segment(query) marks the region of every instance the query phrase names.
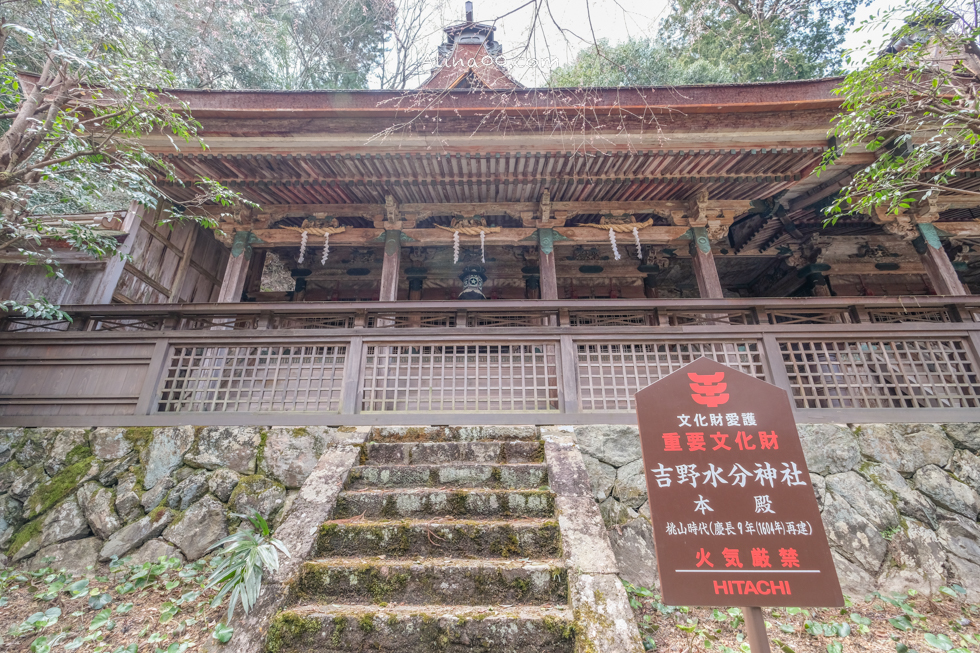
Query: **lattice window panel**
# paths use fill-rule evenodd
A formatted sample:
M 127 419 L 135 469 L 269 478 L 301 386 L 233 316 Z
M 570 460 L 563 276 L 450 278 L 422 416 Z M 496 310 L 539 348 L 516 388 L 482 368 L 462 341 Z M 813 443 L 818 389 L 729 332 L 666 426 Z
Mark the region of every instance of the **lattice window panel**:
M 945 323 L 952 321 L 946 308 L 930 308 L 928 309 L 869 309 L 868 314 L 870 321 L 874 323 L 891 323 L 914 322 Z
M 557 316 L 557 312 L 550 314 L 530 311 L 523 313 L 471 313 L 467 315 L 467 327 L 514 327 L 539 326 L 549 324 L 549 316 Z
M 326 315 L 278 315 L 273 318 L 271 328 L 292 329 L 341 329 L 354 327 L 354 314 L 328 314 Z
M 556 343 L 475 344 L 435 346 L 419 344 L 371 345 L 366 347 L 362 392 L 362 412 L 528 412 L 557 411 L 559 407 Z
M 148 316 L 140 318 L 122 318 L 100 317 L 93 317 L 91 322 L 95 327 L 91 330 L 100 331 L 157 331 L 162 329 L 165 320 L 165 316 Z
M 174 347 L 158 395 L 157 412 L 229 412 L 296 411 L 338 412 L 347 350 L 346 345 L 264 345 L 260 346 L 220 346 Z
M 980 376 L 966 340 L 958 338 L 941 339 L 891 340 L 796 340 L 779 342 L 797 408 L 980 408 Z
M 840 324 L 853 322 L 850 312 L 846 309 L 830 309 L 823 311 L 802 311 L 774 310 L 768 311 L 769 320 L 770 324 Z
M 708 325 L 731 324 L 747 325 L 757 323 L 751 311 L 732 310 L 728 311 L 711 312 L 667 311 L 670 324 L 675 326 L 688 325 Z
M 369 314 L 367 321 L 368 328 L 423 328 L 456 327 L 456 313 L 400 313 Z
M 583 326 L 644 326 L 656 324 L 654 313 L 648 312 L 599 313 L 572 312 L 569 316 L 570 326 L 578 327 Z
M 634 394 L 639 390 L 703 356 L 763 380 L 767 380 L 761 345 L 756 341 L 729 341 L 724 342 L 686 343 L 668 342 L 646 343 L 583 343 L 578 345 L 578 366 L 580 402 L 583 411 L 635 411 Z
M 3 330 L 9 332 L 39 332 L 62 331 L 68 331 L 72 324 L 66 320 L 50 320 L 9 317 L 4 322 Z
M 177 328 L 179 330 L 203 330 L 216 329 L 239 330 L 251 330 L 257 328 L 258 316 L 202 316 L 188 317 L 179 321 Z

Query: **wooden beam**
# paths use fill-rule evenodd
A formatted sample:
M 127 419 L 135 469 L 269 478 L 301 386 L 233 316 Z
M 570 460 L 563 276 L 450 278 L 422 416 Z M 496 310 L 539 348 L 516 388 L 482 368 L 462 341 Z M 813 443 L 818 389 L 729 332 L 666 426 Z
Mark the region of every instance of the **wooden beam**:
M 173 243 L 159 234 L 152 226 L 148 225 L 143 221 L 141 221 L 138 226 L 145 231 L 154 239 L 162 244 L 166 248 L 174 252 L 179 257 L 184 257 L 184 251 Z
M 278 229 L 262 229 L 253 231 L 260 241 L 252 244 L 255 248 L 288 246 L 299 247 L 301 234 L 290 230 Z M 575 244 L 600 244 L 608 242 L 608 233 L 602 229 L 583 227 L 562 227 L 554 230 Z M 688 232 L 688 227 L 680 226 L 652 226 L 639 231 L 641 243 L 662 244 L 676 240 Z M 378 229 L 349 229 L 342 233 L 331 236 L 331 245 L 352 245 L 361 246 L 374 244 L 384 231 Z M 453 233 L 442 229 L 405 229 L 402 233 L 423 245 L 442 246 L 452 246 Z M 513 245 L 534 235 L 535 228 L 508 228 L 496 233 L 486 233 L 486 244 L 491 245 Z M 470 239 L 464 236 L 463 240 Z
M 385 240 L 379 301 L 397 301 L 399 273 L 400 269 L 401 239 L 402 232 L 398 230 L 392 229 L 384 231 Z
M 719 299 L 724 297 L 720 279 L 710 247 L 710 243 L 705 228 L 692 228 L 694 238 L 690 247 L 693 266 L 698 285 L 700 297 L 704 299 Z
M 222 280 L 206 269 L 196 261 L 191 260 L 190 266 L 212 283 L 216 287 L 220 287 L 222 284 Z
M 124 266 L 124 270 L 152 288 L 166 297 L 170 297 L 172 290 L 162 285 L 147 274 L 129 262 L 126 262 Z
M 542 204 L 536 202 L 480 202 L 474 203 L 406 203 L 397 205 L 400 214 L 447 215 L 457 214 L 508 215 L 518 216 L 522 213 L 531 212 L 540 217 Z M 689 203 L 681 201 L 587 201 L 583 202 L 550 202 L 552 218 L 556 218 L 556 212 L 564 212 L 570 215 L 611 212 L 640 213 L 654 213 L 669 215 L 671 211 L 684 210 Z M 325 217 L 382 216 L 386 215 L 386 204 L 264 204 L 259 214 L 272 216 L 275 220 L 287 214 L 321 214 Z M 751 210 L 751 200 L 710 200 L 707 205 L 709 211 L 745 213 Z M 200 212 L 212 215 L 227 212 L 218 207 L 203 207 Z
M 172 285 L 171 291 L 167 300 L 171 303 L 179 300 L 179 294 L 188 269 L 192 259 L 195 244 L 200 227 L 195 224 L 190 224 L 190 233 L 184 245 L 183 251 Z
M 123 229 L 128 233 L 116 255 L 107 260 L 105 268 L 93 296 L 94 304 L 107 304 L 111 303 L 120 278 L 126 267 L 126 262 L 121 256 L 130 255 L 140 230 L 135 225 L 142 224 L 144 207 L 133 200 L 123 222 Z M 158 203 L 162 206 L 162 202 Z
M 236 303 L 240 302 L 248 269 L 248 258 L 243 254 L 239 256 L 229 256 L 219 294 L 217 301 L 220 303 Z
M 934 225 L 928 224 L 917 224 L 916 227 L 921 235 L 914 243 L 920 255 L 923 264 L 927 272 L 930 284 L 937 295 L 950 296 L 957 296 L 970 294 L 960 280 L 939 239 Z

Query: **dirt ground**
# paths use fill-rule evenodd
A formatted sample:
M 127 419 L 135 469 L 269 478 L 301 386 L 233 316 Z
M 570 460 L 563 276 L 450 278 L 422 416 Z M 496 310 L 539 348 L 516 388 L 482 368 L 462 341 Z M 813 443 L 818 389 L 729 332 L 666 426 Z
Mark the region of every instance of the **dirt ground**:
M 916 595 L 876 595 L 857 600 L 848 599 L 847 607 L 839 609 L 768 608 L 763 610 L 773 653 L 841 653 L 847 651 L 859 651 L 863 653 L 924 653 L 940 651 L 959 653 L 980 651 L 980 606 L 964 601 L 960 588 L 955 586 L 932 598 Z M 646 649 L 675 653 L 693 653 L 697 651 L 716 651 L 730 653 L 748 651 L 741 611 L 733 608 L 678 608 L 663 605 L 655 593 L 647 589 L 626 586 Z
M 176 560 L 104 571 L 105 575 L 86 580 L 44 571 L 33 573 L 7 569 L 0 571 L 0 650 L 37 653 L 72 651 L 100 653 L 121 653 L 144 652 L 185 653 L 212 637 L 219 622 L 226 616 L 227 605 L 211 608 L 209 604 L 214 592 L 202 590 L 207 578 L 205 566 L 200 563 L 181 567 Z
M 203 562 L 182 566 L 175 560 L 103 569 L 103 574 L 87 580 L 44 571 L 32 573 L 7 569 L 0 571 L 0 651 L 46 653 L 75 650 L 85 653 L 191 653 L 213 637 L 232 635 L 221 627 L 228 605 L 210 607 L 214 591 L 204 589 L 208 570 Z M 844 609 L 815 609 L 785 608 L 764 610 L 773 653 L 936 653 L 980 653 L 980 606 L 965 601 L 959 588 L 954 586 L 935 597 L 878 595 L 850 601 Z M 749 653 L 740 611 L 734 608 L 680 608 L 663 605 L 655 591 L 626 585 L 646 649 L 674 653 Z

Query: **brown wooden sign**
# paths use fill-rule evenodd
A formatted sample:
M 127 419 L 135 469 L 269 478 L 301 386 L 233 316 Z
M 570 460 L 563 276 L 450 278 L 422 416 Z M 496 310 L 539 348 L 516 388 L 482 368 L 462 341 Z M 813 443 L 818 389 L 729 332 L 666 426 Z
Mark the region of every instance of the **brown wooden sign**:
M 845 605 L 786 391 L 706 358 L 702 358 L 635 394 L 663 601 L 671 605 L 784 606 L 836 607 Z

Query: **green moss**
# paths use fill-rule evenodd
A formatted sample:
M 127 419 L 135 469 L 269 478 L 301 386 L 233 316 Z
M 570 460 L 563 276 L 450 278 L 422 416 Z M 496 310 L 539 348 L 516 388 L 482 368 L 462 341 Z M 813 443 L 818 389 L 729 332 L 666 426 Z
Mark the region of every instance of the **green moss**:
M 264 459 L 268 436 L 268 431 L 264 429 L 260 431 L 260 441 L 256 455 L 256 469 L 262 469 L 262 464 Z
M 94 457 L 89 457 L 65 468 L 45 483 L 41 484 L 24 504 L 24 514 L 28 516 L 36 516 L 44 513 L 74 491 L 85 476 L 95 459 Z
M 153 427 L 135 427 L 133 428 L 129 428 L 124 431 L 124 438 L 132 442 L 135 448 L 139 450 L 146 446 L 152 440 L 154 431 Z
M 539 440 L 536 449 L 531 458 L 530 462 L 537 463 L 545 463 L 545 449 L 543 440 Z
M 502 480 L 501 471 L 500 467 L 494 466 L 491 470 L 491 485 L 494 487 L 498 487 L 502 484 Z
M 265 648 L 266 653 L 279 653 L 284 647 L 308 633 L 312 634 L 320 631 L 321 625 L 318 620 L 311 618 L 304 618 L 291 612 L 284 612 L 276 615 L 269 627 Z
M 522 600 L 531 590 L 530 581 L 525 578 L 517 578 L 512 582 L 512 586 Z
M 398 620 L 396 615 L 394 614 L 393 614 L 389 616 L 387 623 L 389 627 L 389 628 L 393 628 L 398 625 Z
M 543 617 L 543 624 L 546 630 L 556 635 L 564 640 L 574 640 L 576 633 L 575 624 L 571 622 L 560 620 L 550 616 Z
M 69 466 L 75 463 L 93 456 L 93 452 L 90 446 L 86 444 L 80 444 L 73 448 L 66 456 L 65 463 Z
M 365 613 L 359 621 L 359 627 L 361 631 L 365 633 L 369 633 L 373 632 L 374 628 L 373 618 L 369 615 Z
M 229 502 L 232 506 L 241 494 L 258 495 L 274 487 L 285 489 L 281 484 L 261 474 L 256 474 L 242 477 L 230 497 Z
M 467 499 L 468 493 L 464 491 L 458 491 L 456 492 L 452 492 L 448 497 L 447 501 L 450 515 L 457 516 L 466 514 L 467 510 Z
M 335 647 L 340 645 L 342 635 L 346 627 L 347 623 L 345 617 L 338 616 L 333 618 L 334 628 L 331 638 L 331 642 Z
M 21 527 L 15 534 L 7 551 L 7 555 L 11 557 L 27 544 L 32 539 L 41 533 L 43 519 L 35 519 Z
M 392 519 L 398 517 L 398 513 L 396 501 L 396 497 L 393 495 L 384 496 L 381 512 L 381 517 L 385 519 Z

